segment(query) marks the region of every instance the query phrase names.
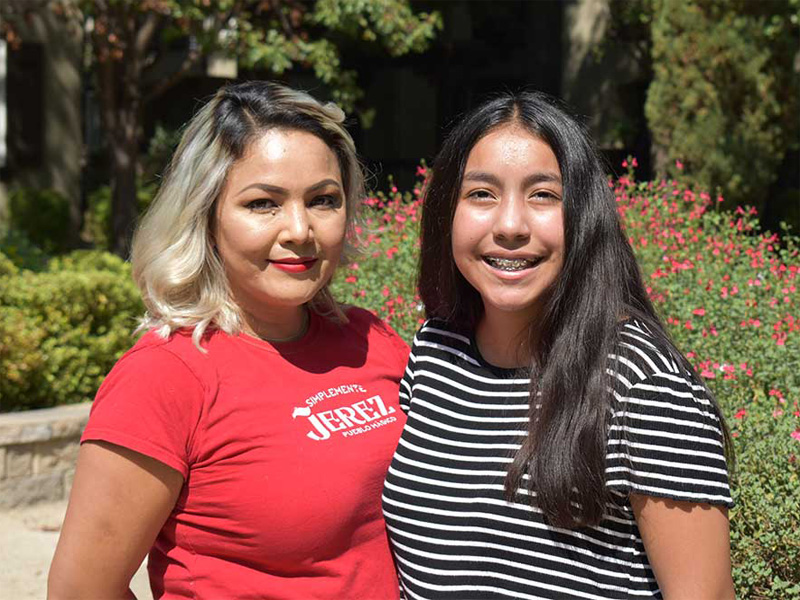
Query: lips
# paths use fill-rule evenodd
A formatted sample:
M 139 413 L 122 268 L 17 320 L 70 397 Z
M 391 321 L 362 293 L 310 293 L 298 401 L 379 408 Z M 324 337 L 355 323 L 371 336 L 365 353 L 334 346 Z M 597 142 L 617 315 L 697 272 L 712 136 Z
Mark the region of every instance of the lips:
M 484 255 L 481 259 L 491 267 L 502 271 L 511 272 L 517 272 L 536 267 L 543 259 L 542 257 L 527 258 L 525 257 L 504 257 Z
M 312 269 L 319 259 L 312 257 L 301 257 L 299 258 L 289 258 L 270 260 L 269 263 L 279 270 L 291 273 L 301 273 Z

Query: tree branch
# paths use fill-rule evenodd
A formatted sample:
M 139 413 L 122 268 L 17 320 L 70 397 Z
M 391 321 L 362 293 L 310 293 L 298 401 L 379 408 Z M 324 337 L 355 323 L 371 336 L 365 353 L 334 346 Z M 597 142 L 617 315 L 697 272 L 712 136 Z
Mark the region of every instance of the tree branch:
M 295 31 L 284 12 L 281 9 L 282 0 L 269 0 L 269 3 L 272 9 L 277 15 L 284 33 L 288 39 L 292 39 L 296 35 Z
M 114 66 L 106 34 L 99 34 L 97 30 L 97 21 L 95 21 L 95 29 L 92 33 L 95 62 L 97 66 L 97 89 L 100 100 L 101 116 L 105 130 L 113 144 L 116 134 L 117 123 L 116 114 L 116 104 L 114 92 L 115 87 Z
M 153 12 L 147 14 L 144 22 L 138 30 L 135 36 L 133 49 L 138 56 L 143 58 L 162 20 L 161 16 Z
M 163 79 L 150 90 L 146 94 L 144 98 L 144 104 L 147 104 L 164 93 L 170 88 L 180 81 L 199 61 L 203 54 L 196 50 L 190 50 L 187 56 L 182 63 L 179 68 L 168 77 Z
M 175 71 L 168 77 L 162 79 L 151 89 L 144 95 L 144 105 L 157 98 L 184 78 L 187 73 L 199 63 L 204 54 L 203 50 L 190 50 L 186 57 L 176 71 Z M 226 13 L 216 13 L 214 17 L 214 21 L 212 25 L 212 31 L 219 31 L 237 11 L 241 9 L 238 3 L 235 3 L 232 9 Z

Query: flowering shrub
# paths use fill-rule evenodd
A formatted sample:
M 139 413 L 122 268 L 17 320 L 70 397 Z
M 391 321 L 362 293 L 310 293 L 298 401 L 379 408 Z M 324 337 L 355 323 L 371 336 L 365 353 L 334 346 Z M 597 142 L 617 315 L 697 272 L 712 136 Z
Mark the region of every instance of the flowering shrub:
M 416 291 L 416 273 L 419 245 L 419 221 L 424 183 L 427 170 L 424 164 L 418 168 L 419 181 L 412 192 L 401 192 L 392 184 L 388 195 L 381 192 L 365 200 L 363 208 L 364 213 L 362 223 L 357 229 L 358 240 L 356 245 L 361 254 L 340 269 L 332 286 L 333 295 L 340 301 L 368 308 L 388 323 L 409 343 L 424 319 L 423 307 Z
M 731 212 L 716 209 L 722 200 L 687 188 L 677 181 L 634 182 L 631 162 L 628 174 L 613 183 L 618 207 L 643 272 L 650 296 L 676 342 L 714 391 L 731 428 L 738 464 L 733 476 L 735 507 L 731 512 L 734 573 L 740 598 L 800 598 L 800 484 L 797 457 L 800 453 L 800 316 L 797 289 L 800 284 L 800 263 L 797 238 L 787 232 L 781 237 L 760 231 L 755 209 L 740 207 Z
M 611 183 L 629 239 L 636 252 L 650 297 L 679 348 L 686 354 L 714 392 L 731 428 L 737 460 L 732 479 L 735 507 L 730 511 L 734 577 L 739 598 L 800 598 L 800 411 L 800 316 L 797 289 L 800 284 L 800 262 L 797 238 L 785 232 L 783 236 L 760 232 L 754 209 L 719 210 L 720 200 L 671 180 L 635 182 L 633 158 L 622 164 L 629 172 Z M 366 200 L 366 226 L 360 231 L 362 256 L 341 270 L 333 287 L 338 298 L 370 309 L 390 323 L 409 342 L 424 317 L 414 282 L 419 243 L 418 226 L 426 168 L 418 170 L 420 180 L 412 193 L 401 193 L 393 186 L 388 195 L 379 194 Z

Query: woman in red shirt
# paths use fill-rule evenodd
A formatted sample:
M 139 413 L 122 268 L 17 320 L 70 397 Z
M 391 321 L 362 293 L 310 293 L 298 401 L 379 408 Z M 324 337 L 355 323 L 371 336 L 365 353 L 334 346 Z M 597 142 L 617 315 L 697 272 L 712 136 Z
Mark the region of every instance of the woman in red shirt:
M 151 586 L 155 598 L 397 598 L 398 587 L 380 508 L 380 488 L 404 421 L 397 404 L 398 385 L 409 350 L 393 331 L 365 310 L 343 307 L 332 299 L 327 286 L 346 248 L 346 239 L 363 192 L 363 178 L 352 141 L 342 125 L 344 115 L 334 104 L 323 105 L 307 95 L 272 83 L 254 82 L 224 87 L 189 123 L 158 195 L 135 235 L 132 254 L 133 271 L 148 310 L 139 329 L 147 333 L 120 359 L 99 390 L 83 438 L 69 507 L 49 578 L 49 598 L 130 598 L 129 581 L 147 553 Z

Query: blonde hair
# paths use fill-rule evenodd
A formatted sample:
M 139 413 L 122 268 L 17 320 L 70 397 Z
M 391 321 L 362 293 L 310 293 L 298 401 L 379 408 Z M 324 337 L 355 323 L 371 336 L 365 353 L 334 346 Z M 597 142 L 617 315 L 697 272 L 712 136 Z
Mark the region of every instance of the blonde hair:
M 213 326 L 231 334 L 240 332 L 243 325 L 242 312 L 231 296 L 224 266 L 214 248 L 211 234 L 217 201 L 224 188 L 228 172 L 235 162 L 242 158 L 256 137 L 271 129 L 284 129 L 308 132 L 324 141 L 338 158 L 344 188 L 348 237 L 352 239 L 356 215 L 364 194 L 364 175 L 351 137 L 343 126 L 345 115 L 335 103 L 322 104 L 306 93 L 269 82 L 249 82 L 223 87 L 188 123 L 158 193 L 135 233 L 132 246 L 133 275 L 142 295 L 146 310 L 137 331 L 153 329 L 164 338 L 179 328 L 193 328 L 193 341 L 198 347 L 207 328 Z M 315 312 L 346 322 L 344 314 L 331 295 L 326 283 L 310 303 Z

